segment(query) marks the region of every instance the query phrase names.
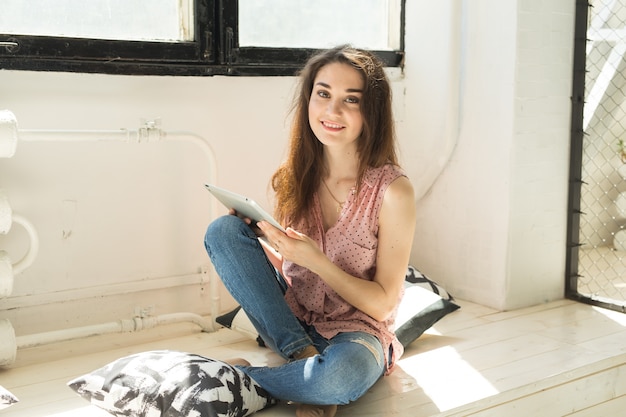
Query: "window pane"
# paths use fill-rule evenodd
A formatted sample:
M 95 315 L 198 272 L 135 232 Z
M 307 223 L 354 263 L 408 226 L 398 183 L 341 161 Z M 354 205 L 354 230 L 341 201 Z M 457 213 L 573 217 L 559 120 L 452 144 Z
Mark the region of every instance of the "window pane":
M 401 6 L 398 0 L 239 0 L 239 44 L 243 47 L 327 48 L 346 43 L 366 49 L 377 50 L 397 50 L 400 46 L 400 14 Z
M 171 41 L 193 41 L 193 0 L 2 0 L 0 15 L 0 33 L 8 34 L 53 36 L 104 39 Z

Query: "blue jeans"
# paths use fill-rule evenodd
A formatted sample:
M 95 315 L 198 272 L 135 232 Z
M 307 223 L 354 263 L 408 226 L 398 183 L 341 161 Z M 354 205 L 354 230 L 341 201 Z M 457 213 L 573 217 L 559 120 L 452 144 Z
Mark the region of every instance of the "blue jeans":
M 310 358 L 291 361 L 276 367 L 241 367 L 241 369 L 277 399 L 320 405 L 346 404 L 362 396 L 382 375 L 385 369 L 383 349 L 379 339 L 369 333 L 357 332 L 341 333 L 330 339 L 326 339 L 318 334 L 312 326 L 308 326 L 298 320 L 285 301 L 284 294 L 287 287 L 285 280 L 268 260 L 257 237 L 248 225 L 236 216 L 227 215 L 217 219 L 209 225 L 205 238 L 205 246 L 213 264 L 224 285 L 247 314 L 266 345 L 286 359 L 291 360 L 293 355 L 309 345 L 314 345 L 321 354 Z

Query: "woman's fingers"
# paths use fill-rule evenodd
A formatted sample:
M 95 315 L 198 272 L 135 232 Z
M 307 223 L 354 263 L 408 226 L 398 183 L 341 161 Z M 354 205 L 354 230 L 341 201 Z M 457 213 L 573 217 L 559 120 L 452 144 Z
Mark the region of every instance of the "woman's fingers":
M 284 241 L 285 233 L 280 230 L 272 225 L 265 221 L 261 221 L 257 223 L 257 225 L 265 235 L 265 237 L 269 240 L 271 245 L 276 251 L 280 251 L 281 244 L 283 244 L 282 239 Z

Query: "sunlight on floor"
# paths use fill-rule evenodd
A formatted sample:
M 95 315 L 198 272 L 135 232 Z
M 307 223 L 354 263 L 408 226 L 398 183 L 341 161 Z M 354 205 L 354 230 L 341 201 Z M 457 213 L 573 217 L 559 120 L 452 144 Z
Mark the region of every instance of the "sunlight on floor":
M 625 327 L 626 327 L 626 314 L 620 312 L 599 307 L 593 307 L 594 310 L 621 325 Z
M 430 398 L 440 411 L 448 410 L 467 403 L 498 394 L 498 390 L 474 368 L 464 360 L 458 352 L 452 347 L 447 346 L 402 359 L 397 364 L 417 383 Z

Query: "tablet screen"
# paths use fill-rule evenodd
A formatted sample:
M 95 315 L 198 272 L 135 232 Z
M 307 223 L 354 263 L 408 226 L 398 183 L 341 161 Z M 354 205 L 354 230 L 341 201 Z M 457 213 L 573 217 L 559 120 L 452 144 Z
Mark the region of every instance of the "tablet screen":
M 209 184 L 205 184 L 205 187 L 225 206 L 230 209 L 234 209 L 240 214 L 256 222 L 263 220 L 268 222 L 282 231 L 285 232 L 284 228 L 268 213 L 257 203 L 255 201 L 244 196 L 222 188 Z

